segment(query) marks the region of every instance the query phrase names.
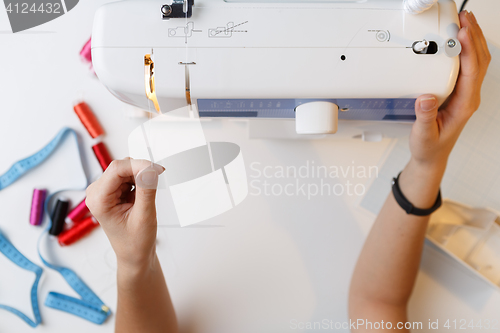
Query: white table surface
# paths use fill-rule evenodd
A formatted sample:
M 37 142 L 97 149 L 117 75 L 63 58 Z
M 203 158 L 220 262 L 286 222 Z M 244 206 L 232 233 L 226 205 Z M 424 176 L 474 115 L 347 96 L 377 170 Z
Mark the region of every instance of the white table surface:
M 349 281 L 355 262 L 374 218 L 358 210 L 359 196 L 315 196 L 309 200 L 301 196 L 250 196 L 235 209 L 192 228 L 181 228 L 176 225 L 174 210 L 159 194 L 159 215 L 158 252 L 178 314 L 183 332 L 243 333 L 248 332 L 280 332 L 299 331 L 290 327 L 290 321 L 347 321 L 347 296 Z M 15 161 L 30 155 L 51 139 L 62 126 L 69 126 L 81 133 L 93 178 L 97 177 L 101 170 L 91 153 L 91 140 L 72 110 L 73 101 L 82 96 L 93 109 L 107 132 L 105 141 L 115 159 L 127 156 L 127 135 L 144 120 L 127 118 L 128 108 L 109 93 L 80 61 L 78 52 L 91 33 L 93 12 L 105 1 L 81 1 L 77 7 L 62 17 L 26 32 L 11 34 L 6 12 L 0 9 L 0 108 L 2 115 L 0 123 L 0 173 Z M 500 292 L 471 277 L 446 257 L 430 248 L 426 248 L 414 295 L 410 305 L 410 321 L 458 319 L 494 319 L 499 317 Z M 207 139 L 233 141 L 241 146 L 249 176 L 256 175 L 249 167 L 254 162 L 272 166 L 303 165 L 307 162 L 330 166 L 373 166 L 379 163 L 390 142 L 386 139 L 379 143 L 365 143 L 354 140 L 249 140 L 244 122 L 212 121 L 203 124 Z M 68 140 L 47 162 L 0 193 L 0 228 L 20 251 L 36 263 L 41 264 L 36 251 L 36 242 L 41 230 L 28 224 L 32 191 L 34 187 L 52 190 L 82 186 L 83 182 L 73 141 Z M 52 247 L 51 259 L 74 269 L 85 281 L 112 309 L 116 310 L 115 258 L 105 235 L 99 228 L 89 237 L 68 248 Z M 0 303 L 11 305 L 31 315 L 29 296 L 33 275 L 16 267 L 0 255 Z M 70 315 L 41 306 L 43 324 L 35 330 L 42 332 L 113 332 L 114 316 L 100 327 Z M 490 41 L 500 45 L 500 2 L 496 0 L 470 0 L 469 9 L 474 11 Z M 75 295 L 58 274 L 46 269 L 38 292 L 41 304 L 50 290 Z M 32 328 L 8 312 L 0 311 L 0 332 L 32 332 Z M 81 192 L 69 194 L 74 201 L 84 196 Z M 332 184 L 348 180 L 365 182 L 348 177 L 344 180 L 328 180 Z M 273 179 L 278 184 L 290 181 Z

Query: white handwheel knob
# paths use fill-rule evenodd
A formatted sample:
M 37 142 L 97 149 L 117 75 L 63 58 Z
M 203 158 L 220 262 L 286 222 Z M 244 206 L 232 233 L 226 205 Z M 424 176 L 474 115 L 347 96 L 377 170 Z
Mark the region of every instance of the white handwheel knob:
M 320 101 L 315 102 L 310 102 L 297 106 L 295 110 L 296 130 L 297 134 L 333 134 L 337 132 L 338 126 L 338 105 L 330 102 Z

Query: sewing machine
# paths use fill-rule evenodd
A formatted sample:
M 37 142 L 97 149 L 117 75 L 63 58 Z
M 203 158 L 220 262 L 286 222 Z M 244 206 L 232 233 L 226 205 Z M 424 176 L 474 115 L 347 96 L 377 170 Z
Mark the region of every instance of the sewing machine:
M 291 1 L 253 2 L 237 0 L 184 0 L 133 0 L 109 3 L 99 8 L 95 16 L 92 38 L 92 58 L 95 71 L 102 83 L 120 100 L 149 111 L 167 112 L 191 103 L 197 106 L 199 117 L 234 117 L 254 119 L 296 119 L 297 134 L 336 133 L 339 118 L 342 126 L 349 126 L 350 121 L 412 122 L 415 118 L 414 107 L 415 98 L 424 93 L 435 94 L 442 104 L 454 88 L 459 70 L 460 43 L 457 38 L 459 26 L 456 4 L 451 0 L 442 0 L 424 13 L 414 15 L 404 12 L 402 0 L 332 1 L 306 2 Z

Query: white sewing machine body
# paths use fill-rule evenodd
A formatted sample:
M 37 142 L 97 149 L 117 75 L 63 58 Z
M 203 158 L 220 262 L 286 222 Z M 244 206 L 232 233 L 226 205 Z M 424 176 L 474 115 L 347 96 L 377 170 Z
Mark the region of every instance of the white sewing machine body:
M 311 101 L 329 101 L 339 106 L 338 119 L 366 120 L 414 121 L 414 99 L 424 93 L 435 94 L 442 103 L 454 88 L 459 69 L 459 56 L 453 49 L 459 27 L 456 3 L 450 0 L 441 0 L 429 10 L 418 15 L 404 13 L 402 0 L 368 0 L 361 3 L 351 2 L 226 2 L 222 0 L 196 0 L 190 18 L 162 18 L 161 9 L 165 2 L 161 0 L 131 0 L 107 4 L 99 8 L 95 16 L 92 39 L 92 57 L 95 70 L 102 83 L 120 100 L 147 110 L 155 111 L 145 92 L 144 55 L 151 54 L 154 62 L 156 97 L 163 113 L 186 105 L 186 90 L 190 92 L 191 101 L 198 104 L 199 117 L 295 118 L 295 107 Z M 427 54 L 416 53 L 412 47 L 423 39 L 432 43 Z

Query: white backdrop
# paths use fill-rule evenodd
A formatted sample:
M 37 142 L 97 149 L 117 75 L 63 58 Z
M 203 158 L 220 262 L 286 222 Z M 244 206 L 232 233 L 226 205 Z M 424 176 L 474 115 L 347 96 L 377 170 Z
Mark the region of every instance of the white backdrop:
M 175 220 L 175 215 L 165 193 L 159 193 L 159 215 L 158 252 L 179 317 L 183 332 L 243 333 L 248 332 L 294 332 L 290 322 L 330 320 L 342 322 L 347 320 L 347 294 L 350 277 L 358 254 L 373 220 L 358 209 L 359 196 L 315 196 L 309 200 L 303 196 L 258 196 L 252 194 L 237 208 L 194 227 L 180 229 Z M 93 12 L 105 1 L 82 1 L 72 11 L 60 18 L 24 33 L 12 34 L 5 11 L 0 8 L 0 108 L 2 115 L 0 123 L 0 174 L 14 162 L 33 153 L 52 138 L 62 126 L 69 126 L 82 133 L 93 178 L 101 173 L 90 149 L 91 141 L 72 109 L 73 101 L 81 96 L 93 108 L 107 133 L 105 140 L 114 158 L 127 157 L 127 136 L 142 120 L 127 118 L 128 107 L 115 99 L 81 63 L 78 52 L 91 33 Z M 301 165 L 308 163 L 331 166 L 377 166 L 390 144 L 389 139 L 379 143 L 363 143 L 359 141 L 320 140 L 316 141 L 249 140 L 245 123 L 232 121 L 203 122 L 208 141 L 233 141 L 242 148 L 249 176 L 257 175 L 250 167 Z M 452 261 L 431 249 L 427 249 L 410 308 L 410 319 L 426 322 L 430 319 L 493 319 L 498 317 L 500 294 L 457 268 Z M 0 193 L 0 228 L 20 251 L 36 263 L 41 264 L 36 252 L 36 242 L 41 230 L 28 224 L 33 187 L 54 189 L 82 186 L 83 177 L 80 173 L 74 142 L 68 140 L 47 162 Z M 104 233 L 98 228 L 91 236 L 68 248 L 54 247 L 53 260 L 74 269 L 84 280 L 112 309 L 116 310 L 115 259 Z M 33 275 L 16 267 L 0 255 L 0 303 L 16 307 L 31 315 L 29 296 Z M 114 327 L 114 317 L 100 327 L 70 315 L 41 306 L 43 324 L 35 330 L 43 332 L 112 332 Z M 483 24 L 486 36 L 500 46 L 499 2 L 495 0 L 470 0 L 469 7 Z M 49 291 L 74 294 L 58 274 L 46 269 L 39 293 L 41 304 Z M 31 332 L 32 328 L 8 312 L 0 311 L 0 332 Z M 270 179 L 273 183 L 285 184 L 291 179 Z M 75 201 L 83 197 L 83 192 L 71 194 Z

